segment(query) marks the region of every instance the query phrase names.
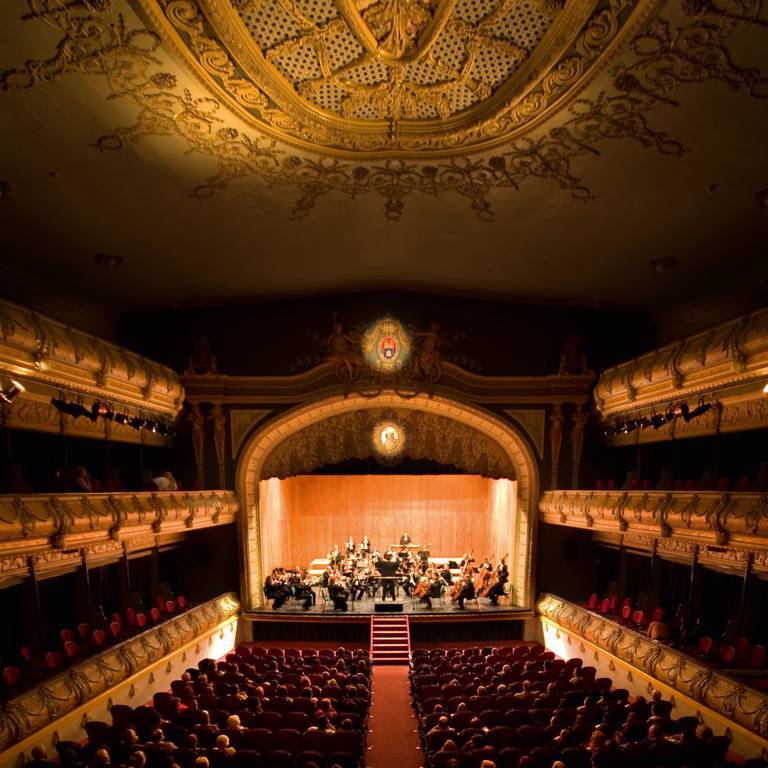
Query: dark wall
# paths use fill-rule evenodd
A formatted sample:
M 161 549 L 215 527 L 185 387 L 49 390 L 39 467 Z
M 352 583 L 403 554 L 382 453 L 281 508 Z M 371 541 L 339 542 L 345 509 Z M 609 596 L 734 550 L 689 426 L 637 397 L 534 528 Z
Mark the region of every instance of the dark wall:
M 574 601 L 583 601 L 596 589 L 598 557 L 589 531 L 561 526 L 539 523 L 536 551 L 536 589 L 538 593 L 549 592 Z
M 445 356 L 469 367 L 475 362 L 483 374 L 536 375 L 556 372 L 564 339 L 570 335 L 580 336 L 590 364 L 596 370 L 654 347 L 654 330 L 647 317 L 634 313 L 514 304 L 508 302 L 469 300 L 443 296 L 382 292 L 280 301 L 271 301 L 214 308 L 185 309 L 126 314 L 119 323 L 119 339 L 125 346 L 183 371 L 197 337 L 208 336 L 220 372 L 236 375 L 259 374 L 285 374 L 321 361 L 325 351 L 317 339 L 329 336 L 333 314 L 337 312 L 346 329 L 368 324 L 389 313 L 403 322 L 425 329 L 433 320 L 439 323 L 450 342 L 444 351 Z
M 92 477 L 105 483 L 111 470 L 117 469 L 126 489 L 136 491 L 143 488 L 142 473 L 149 470 L 154 476 L 166 469 L 173 469 L 176 477 L 183 480 L 189 465 L 183 447 L 176 449 L 43 433 L 32 431 L 0 428 L 0 493 L 45 492 L 57 491 L 53 476 L 54 470 L 84 466 Z M 19 486 L 20 482 L 27 485 L 28 491 Z

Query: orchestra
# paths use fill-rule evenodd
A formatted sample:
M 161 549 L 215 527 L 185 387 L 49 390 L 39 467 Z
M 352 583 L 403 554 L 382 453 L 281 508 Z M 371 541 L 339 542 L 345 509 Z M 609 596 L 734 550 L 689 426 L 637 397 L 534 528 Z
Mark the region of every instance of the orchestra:
M 273 568 L 264 581 L 264 593 L 267 600 L 272 600 L 272 609 L 278 609 L 292 599 L 301 603 L 304 610 L 310 610 L 317 601 L 315 589 L 319 588 L 323 599 L 332 602 L 335 611 L 347 611 L 350 602 L 355 603 L 364 599 L 395 600 L 400 589 L 414 601 L 418 600 L 427 609 L 431 609 L 433 600 L 445 596 L 460 609 L 464 609 L 466 602 L 485 597 L 493 607 L 504 593 L 509 573 L 505 555 L 494 566 L 494 556 L 484 558 L 477 563 L 472 552 L 465 553 L 459 563 L 451 563 L 460 568 L 460 575 L 454 579 L 449 562 L 435 563 L 429 560 L 429 545 L 423 546 L 413 543 L 407 531 L 403 531 L 398 544 L 392 544 L 381 552 L 373 546 L 368 535 L 364 534 L 357 542 L 351 535 L 342 546 L 335 543 L 327 553 L 327 565 L 321 575 L 314 576 L 306 569 Z

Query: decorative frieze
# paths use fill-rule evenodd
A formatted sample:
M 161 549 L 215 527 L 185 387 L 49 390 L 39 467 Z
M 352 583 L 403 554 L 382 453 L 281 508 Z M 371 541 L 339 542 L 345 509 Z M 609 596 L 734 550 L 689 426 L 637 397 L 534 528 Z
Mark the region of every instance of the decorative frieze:
M 48 317 L 9 302 L 0 300 L 0 371 L 10 376 L 134 407 L 155 415 L 175 416 L 184 400 L 184 391 L 179 378 L 173 370 L 113 344 L 72 328 Z
M 123 549 L 130 551 L 154 546 L 156 536 L 234 522 L 239 508 L 236 494 L 225 491 L 188 492 L 59 494 L 55 495 L 0 495 L 0 574 L 4 577 L 26 574 L 31 566 L 39 570 L 62 568 L 78 562 L 83 555 L 92 560 L 120 555 Z
M 594 397 L 598 409 L 604 418 L 608 418 L 675 401 L 680 401 L 716 391 L 752 385 L 757 399 L 762 393 L 762 387 L 768 379 L 768 307 L 732 320 L 604 371 L 601 375 L 595 388 Z M 753 419 L 756 415 L 748 408 L 734 411 L 731 418 Z
M 553 595 L 544 593 L 536 606 L 541 617 L 568 631 L 626 663 L 764 739 L 768 738 L 768 694 L 759 691 L 694 658 L 663 644 L 650 640 L 647 636 Z
M 0 752 L 60 718 L 198 637 L 239 614 L 240 605 L 234 593 L 228 593 L 191 609 L 74 666 L 6 702 L 0 712 Z
M 540 519 L 544 522 L 619 533 L 644 533 L 661 538 L 686 539 L 694 543 L 756 551 L 768 551 L 768 494 L 749 493 L 637 491 L 550 491 L 542 494 L 539 501 Z

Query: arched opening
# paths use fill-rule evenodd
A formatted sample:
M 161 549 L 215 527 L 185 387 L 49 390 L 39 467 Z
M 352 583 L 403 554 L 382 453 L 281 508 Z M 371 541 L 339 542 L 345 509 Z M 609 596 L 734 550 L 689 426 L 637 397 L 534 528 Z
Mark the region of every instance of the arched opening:
M 263 479 L 263 471 L 274 451 L 291 436 L 320 422 L 351 412 L 387 408 L 433 414 L 476 430 L 498 446 L 513 468 L 517 495 L 513 550 L 510 554 L 510 572 L 517 604 L 524 607 L 532 607 L 535 598 L 532 565 L 535 531 L 535 520 L 539 486 L 538 468 L 534 454 L 527 441 L 514 426 L 483 410 L 440 396 L 419 395 L 407 400 L 394 393 L 383 393 L 374 398 L 352 395 L 346 397 L 341 394 L 295 408 L 255 430 L 246 441 L 238 463 L 236 482 L 241 505 L 240 532 L 241 566 L 241 591 L 244 610 L 263 606 L 263 585 L 262 538 L 260 515 L 259 481 Z

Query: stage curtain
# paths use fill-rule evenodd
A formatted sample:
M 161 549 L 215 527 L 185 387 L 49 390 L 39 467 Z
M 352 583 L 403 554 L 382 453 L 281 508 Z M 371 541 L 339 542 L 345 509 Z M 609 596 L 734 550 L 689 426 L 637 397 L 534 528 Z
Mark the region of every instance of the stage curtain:
M 495 554 L 497 558 L 511 550 L 514 531 L 516 482 L 465 475 L 356 475 L 352 476 L 299 476 L 281 480 L 274 478 L 260 482 L 260 516 L 265 570 L 275 566 L 307 566 L 313 559 L 325 556 L 335 542 L 341 547 L 350 534 L 358 541 L 366 532 L 376 547 L 383 549 L 399 540 L 402 531 L 407 528 L 414 542 L 428 545 L 432 556 L 454 557 L 472 549 L 477 558 Z

